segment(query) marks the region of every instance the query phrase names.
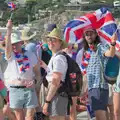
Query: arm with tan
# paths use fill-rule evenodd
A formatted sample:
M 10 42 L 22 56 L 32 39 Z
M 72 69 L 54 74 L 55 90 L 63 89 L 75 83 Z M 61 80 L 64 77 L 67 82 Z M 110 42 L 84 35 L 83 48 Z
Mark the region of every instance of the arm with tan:
M 35 78 L 37 81 L 38 83 L 41 79 L 40 72 L 40 68 L 39 64 L 36 64 L 33 68 L 33 70 L 35 74 Z
M 9 59 L 11 57 L 12 47 L 11 40 L 12 26 L 12 21 L 10 20 L 8 20 L 8 22 L 6 26 L 7 27 L 7 31 L 6 35 L 5 44 L 6 44 L 5 51 L 6 58 Z
M 60 85 L 60 82 L 62 78 L 62 74 L 57 72 L 54 72 L 53 75 L 52 79 L 52 83 L 50 85 L 46 99 L 46 101 L 51 101 L 52 99 L 55 95 Z
M 110 49 L 105 52 L 105 56 L 110 57 L 114 57 L 115 53 L 115 47 L 117 38 L 117 34 L 116 33 L 112 35 L 114 36 L 111 37 L 111 42 Z

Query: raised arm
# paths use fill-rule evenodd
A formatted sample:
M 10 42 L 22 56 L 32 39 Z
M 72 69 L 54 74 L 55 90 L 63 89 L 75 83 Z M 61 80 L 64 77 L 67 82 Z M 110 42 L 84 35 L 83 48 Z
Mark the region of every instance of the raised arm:
M 115 47 L 117 38 L 117 34 L 115 33 L 111 38 L 111 42 L 110 49 L 105 52 L 105 56 L 109 57 L 113 57 L 115 54 Z
M 5 43 L 6 44 L 5 51 L 5 55 L 8 60 L 11 56 L 12 48 L 11 40 L 12 26 L 12 21 L 10 20 L 8 20 L 8 22 L 6 26 L 7 28 L 6 38 Z

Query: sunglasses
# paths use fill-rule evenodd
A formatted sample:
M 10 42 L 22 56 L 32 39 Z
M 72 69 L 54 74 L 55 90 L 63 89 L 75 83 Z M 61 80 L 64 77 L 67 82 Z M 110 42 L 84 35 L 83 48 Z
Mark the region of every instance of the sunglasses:
M 56 42 L 56 38 L 52 38 L 48 37 L 46 39 L 47 42 Z

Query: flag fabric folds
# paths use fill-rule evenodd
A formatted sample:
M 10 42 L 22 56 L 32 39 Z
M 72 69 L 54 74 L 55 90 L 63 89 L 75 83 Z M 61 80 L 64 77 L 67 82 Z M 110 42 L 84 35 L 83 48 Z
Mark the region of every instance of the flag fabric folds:
M 103 38 L 103 42 L 111 43 L 109 42 L 111 42 L 111 38 L 114 33 L 116 32 L 118 36 L 117 44 L 116 45 L 116 49 L 119 50 L 120 50 L 120 37 L 119 32 L 117 28 L 117 26 L 111 12 L 106 8 L 102 7 L 104 8 L 101 8 L 92 13 L 89 13 L 85 15 L 75 19 L 68 22 L 64 29 L 64 39 L 69 43 L 82 43 L 83 33 L 84 29 L 85 29 L 90 26 L 91 26 L 95 29 L 96 29 L 101 38 Z
M 15 10 L 16 9 L 16 5 L 12 2 L 8 2 L 8 6 L 11 10 Z

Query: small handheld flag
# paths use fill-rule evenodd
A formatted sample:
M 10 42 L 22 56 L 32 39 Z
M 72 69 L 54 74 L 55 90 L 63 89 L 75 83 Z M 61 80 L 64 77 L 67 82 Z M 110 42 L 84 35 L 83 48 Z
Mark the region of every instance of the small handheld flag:
M 8 2 L 8 6 L 11 10 L 11 11 L 16 9 L 16 5 L 12 2 Z

